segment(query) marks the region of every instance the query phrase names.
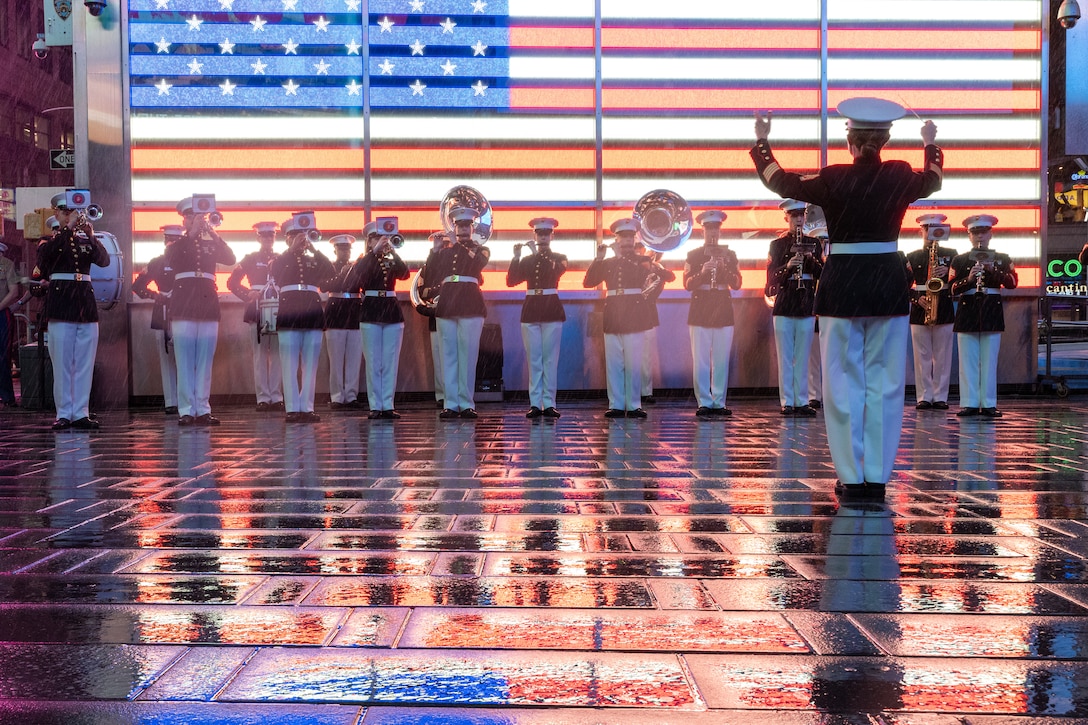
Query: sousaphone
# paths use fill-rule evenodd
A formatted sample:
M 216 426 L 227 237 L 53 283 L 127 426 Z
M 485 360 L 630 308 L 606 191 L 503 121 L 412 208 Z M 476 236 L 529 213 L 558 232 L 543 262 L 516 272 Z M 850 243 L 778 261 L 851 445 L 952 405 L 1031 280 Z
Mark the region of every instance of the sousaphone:
M 440 221 L 450 243 L 456 239 L 455 226 L 449 219 L 449 214 L 453 209 L 461 207 L 473 209 L 477 214 L 477 219 L 473 225 L 472 239 L 478 244 L 486 244 L 492 233 L 492 209 L 486 197 L 475 188 L 465 185 L 459 185 L 450 189 L 440 202 L 439 211 Z M 437 296 L 427 299 L 422 298 L 420 286 L 424 269 L 422 266 L 414 275 L 409 288 L 410 300 L 417 310 L 428 310 L 431 317 L 437 304 Z
M 693 229 L 693 219 L 691 209 L 683 197 L 672 191 L 659 189 L 647 193 L 641 197 L 635 205 L 632 216 L 640 227 L 640 237 L 645 247 L 654 252 L 664 253 L 669 252 L 683 245 L 691 236 Z

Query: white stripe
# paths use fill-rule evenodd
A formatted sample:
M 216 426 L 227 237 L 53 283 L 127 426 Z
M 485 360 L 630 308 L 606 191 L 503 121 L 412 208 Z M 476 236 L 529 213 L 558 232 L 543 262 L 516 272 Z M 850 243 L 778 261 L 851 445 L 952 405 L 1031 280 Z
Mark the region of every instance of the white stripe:
M 836 57 L 828 60 L 828 78 L 831 82 L 847 80 L 869 80 L 926 83 L 960 81 L 1020 81 L 1027 82 L 1040 80 L 1041 62 L 1037 57 L 1019 60 L 998 59 L 916 58 L 848 58 Z M 764 61 L 751 64 L 758 69 L 763 69 Z
M 1027 201 L 1039 202 L 1040 194 L 1040 181 L 1038 177 L 1025 177 L 967 178 L 946 175 L 941 190 L 928 198 L 932 201 L 939 201 L 943 199 Z
M 1003 0 L 996 2 L 992 0 L 828 0 L 828 18 L 835 21 L 852 20 L 905 21 L 915 23 L 922 21 L 929 24 L 951 21 L 963 21 L 974 24 L 981 20 L 989 22 L 1011 21 L 1032 23 L 1038 25 L 1042 10 L 1039 0 Z
M 594 197 L 594 181 L 592 176 L 577 178 L 498 178 L 480 179 L 468 175 L 443 178 L 376 178 L 372 180 L 372 198 L 376 203 L 401 201 L 410 202 L 433 201 L 444 197 L 447 191 L 460 184 L 467 184 L 479 190 L 487 199 L 522 202 L 559 202 L 572 200 L 586 202 L 592 201 Z M 310 189 L 295 182 L 290 182 L 296 193 L 303 188 Z
M 153 179 L 135 178 L 131 181 L 133 202 L 158 202 L 186 197 L 198 189 L 203 193 L 215 194 L 219 202 L 237 202 L 255 200 L 272 203 L 289 202 L 296 205 L 303 195 L 309 200 L 322 200 L 326 202 L 352 202 L 361 206 L 364 195 L 362 175 L 347 175 L 334 179 L 283 179 L 271 178 L 215 179 L 187 178 L 180 179 L 160 178 Z
M 1037 148 L 1040 134 L 1040 122 L 1037 116 L 1022 115 L 1011 119 L 995 119 L 966 116 L 948 117 L 942 116 L 935 121 L 938 126 L 938 144 L 951 141 L 1025 141 Z M 891 133 L 893 141 L 911 141 L 920 144 L 919 130 L 922 125 L 912 115 L 894 124 Z M 828 126 L 829 140 L 845 141 L 846 135 L 845 119 L 831 117 Z M 779 121 L 776 117 L 774 121 L 772 142 L 779 137 Z
M 269 141 L 304 138 L 315 140 L 362 140 L 363 124 L 359 118 L 297 117 L 285 118 L 199 117 L 192 116 L 148 117 L 133 115 L 131 119 L 132 140 L 149 142 L 224 139 L 224 143 L 235 141 Z M 460 141 L 487 138 L 498 140 L 593 140 L 595 136 L 594 119 L 590 116 L 575 117 L 553 116 L 469 117 L 406 116 L 375 113 L 371 120 L 372 138 L 378 141 L 385 139 L 456 140 Z
M 535 17 L 593 18 L 595 14 L 594 0 L 549 0 L 545 3 L 538 0 L 509 0 L 508 7 L 508 14 L 513 17 Z
M 738 80 L 766 80 L 817 81 L 820 76 L 819 58 L 761 58 L 757 61 L 750 58 L 730 57 L 646 57 L 606 56 L 602 60 L 602 79 L 607 80 L 628 80 L 632 79 L 733 81 Z
M 602 133 L 605 140 L 645 141 L 653 145 L 665 141 L 737 141 L 754 144 L 753 119 L 752 115 L 736 118 L 690 118 L 606 116 L 602 120 Z M 820 123 L 818 116 L 774 118 L 772 142 L 790 141 L 806 141 L 819 143 Z M 943 124 L 941 130 L 943 136 Z
M 707 0 L 602 0 L 602 19 L 631 19 L 658 18 L 670 20 L 692 19 L 697 21 L 716 20 L 814 20 L 819 19 L 820 3 L 816 0 L 779 0 L 761 3 L 738 0 L 718 0 L 714 2 Z
M 595 59 L 591 56 L 514 56 L 509 59 L 509 74 L 512 79 L 576 79 L 593 80 L 595 76 Z

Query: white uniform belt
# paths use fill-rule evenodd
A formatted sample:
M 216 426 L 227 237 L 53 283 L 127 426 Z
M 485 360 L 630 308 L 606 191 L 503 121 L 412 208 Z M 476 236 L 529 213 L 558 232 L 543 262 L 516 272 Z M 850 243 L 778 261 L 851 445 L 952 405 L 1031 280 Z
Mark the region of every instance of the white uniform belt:
M 984 288 L 981 294 L 976 288 L 972 288 L 963 292 L 962 295 L 971 295 L 980 294 L 999 295 L 1001 290 L 997 288 Z
M 333 292 L 329 294 L 329 298 L 346 299 L 355 299 L 360 298 L 360 293 L 342 292 Z
M 203 279 L 214 280 L 216 279 L 215 274 L 202 272 L 181 272 L 176 274 L 175 275 L 174 279 L 198 278 Z
M 380 298 L 393 297 L 397 296 L 395 290 L 365 290 L 364 295 L 367 297 L 375 297 Z
M 59 280 L 83 282 L 91 282 L 91 277 L 89 273 L 68 273 L 58 272 L 50 275 L 50 280 Z
M 642 288 L 625 288 L 623 289 L 619 289 L 609 290 L 606 292 L 606 296 L 638 295 L 642 293 Z
M 468 283 L 479 284 L 479 280 L 477 278 L 463 275 L 452 275 L 446 277 L 443 281 L 443 283 L 452 282 L 464 282 Z
M 285 285 L 280 288 L 281 292 L 294 291 L 301 291 L 318 293 L 319 291 L 318 286 L 310 285 L 297 284 L 295 285 Z
M 927 292 L 928 288 L 926 284 L 917 284 L 912 288 L 916 291 L 921 292 Z M 946 283 L 945 289 L 947 289 L 947 285 Z
M 799 278 L 795 276 L 790 278 L 791 279 L 799 281 L 812 280 L 813 276 L 810 274 L 802 274 Z
M 866 242 L 844 243 L 831 243 L 829 255 L 842 254 L 856 254 L 860 255 L 881 254 L 890 253 L 898 251 L 898 242 Z
M 557 295 L 559 290 L 552 288 L 548 289 L 534 288 L 530 288 L 526 290 L 526 296 L 529 297 L 547 295 Z
M 720 286 L 713 286 L 706 284 L 695 287 L 693 291 L 705 291 L 716 290 L 721 291 L 727 288 Z

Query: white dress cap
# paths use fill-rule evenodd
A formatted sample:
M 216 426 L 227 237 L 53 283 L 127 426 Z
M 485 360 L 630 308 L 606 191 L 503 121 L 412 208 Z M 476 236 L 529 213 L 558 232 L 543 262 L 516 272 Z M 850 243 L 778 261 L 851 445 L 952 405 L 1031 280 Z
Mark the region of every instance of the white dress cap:
M 886 130 L 891 128 L 893 121 L 897 120 L 905 115 L 906 111 L 900 104 L 880 98 L 864 97 L 857 97 L 844 100 L 837 105 L 837 112 L 848 120 L 847 129 L 863 129 Z
M 718 210 L 709 210 L 703 212 L 697 216 L 696 220 L 699 224 L 704 225 L 711 223 L 716 223 L 721 224 L 727 218 L 727 214 Z
M 461 222 L 475 222 L 478 217 L 477 211 L 464 207 L 456 207 L 449 212 L 448 217 L 450 221 L 454 223 Z
M 552 231 L 558 226 L 558 222 L 556 219 L 548 217 L 539 217 L 530 221 L 529 226 L 535 230 L 545 230 Z
M 808 205 L 804 202 L 792 199 L 787 199 L 779 204 L 779 208 L 785 212 L 788 213 L 796 211 L 805 211 Z
M 275 233 L 277 229 L 277 223 L 272 221 L 261 221 L 253 225 L 253 229 L 259 234 L 270 233 Z
M 998 220 L 995 216 L 984 214 L 979 215 L 973 215 L 966 218 L 963 222 L 964 227 L 968 229 L 972 229 L 980 227 L 990 228 L 996 225 Z
M 356 242 L 356 238 L 352 235 L 348 234 L 338 234 L 330 238 L 329 242 L 335 246 L 340 245 L 346 245 L 351 246 Z
M 945 223 L 947 219 L 947 215 L 936 213 L 929 213 L 918 216 L 915 221 L 921 226 L 936 225 Z
M 615 221 L 610 227 L 611 233 L 618 235 L 625 232 L 636 233 L 639 231 L 639 225 L 633 218 L 623 218 Z

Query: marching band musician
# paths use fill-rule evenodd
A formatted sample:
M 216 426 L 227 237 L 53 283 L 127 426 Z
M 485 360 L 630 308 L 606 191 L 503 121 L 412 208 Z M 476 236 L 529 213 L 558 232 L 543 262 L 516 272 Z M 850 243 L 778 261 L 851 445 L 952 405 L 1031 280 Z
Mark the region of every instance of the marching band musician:
M 711 210 L 700 214 L 695 221 L 703 226 L 704 245 L 688 253 L 684 270 L 684 287 L 692 293 L 688 317 L 693 363 L 693 382 L 697 404 L 696 417 L 730 416 L 732 411 L 725 406 L 729 375 L 729 362 L 734 329 L 734 316 L 731 290 L 741 289 L 742 279 L 736 254 L 719 243 L 722 222 L 728 217 L 723 211 Z
M 213 426 L 221 424 L 219 419 L 211 415 L 210 400 L 213 361 L 217 344 L 220 310 L 215 278 L 216 264 L 231 265 L 236 262 L 235 254 L 208 222 L 206 215 L 194 212 L 192 196 L 177 203 L 177 210 L 183 219 L 184 235 L 165 250 L 166 264 L 174 270 L 174 285 L 171 292 L 170 327 L 173 336 L 178 376 L 178 392 L 179 426 Z
M 531 255 L 521 258 L 523 244 L 515 243 L 506 281 L 508 287 L 513 287 L 523 282 L 527 283 L 526 297 L 521 312 L 521 330 L 529 366 L 529 387 L 530 409 L 525 417 L 532 419 L 543 417 L 559 418 L 560 414 L 555 406 L 558 383 L 558 365 L 563 323 L 566 319 L 564 308 L 558 296 L 558 283 L 567 268 L 567 256 L 551 252 L 550 245 L 557 220 L 547 217 L 532 219 L 529 226 L 534 229 L 535 241 L 529 243 Z
M 174 270 L 167 264 L 165 253 L 150 260 L 145 270 L 138 275 L 132 285 L 132 292 L 141 298 L 154 300 L 151 323 L 151 327 L 154 332 L 159 361 L 166 415 L 178 415 L 177 368 L 172 337 L 170 330 L 168 306 L 169 299 L 174 282 Z M 182 225 L 167 225 L 160 228 L 164 236 L 164 244 L 167 249 L 185 234 Z M 149 290 L 148 285 L 153 282 L 156 287 L 155 291 Z
M 898 238 L 908 205 L 941 189 L 944 157 L 935 143 L 936 126 L 928 120 L 921 129 L 925 161 L 921 173 L 902 161 L 881 161 L 880 152 L 889 139 L 892 122 L 906 112 L 900 105 L 883 99 L 849 98 L 838 105 L 839 114 L 848 119 L 847 145 L 854 163 L 833 165 L 807 176 L 784 171 L 773 156 L 768 140 L 772 115 L 756 112 L 756 143 L 750 153 L 763 184 L 776 193 L 821 206 L 827 221 L 830 243 L 814 309 L 820 320 L 821 355 L 823 363 L 825 422 L 831 456 L 839 479 L 835 490 L 846 496 L 882 496 L 893 469 L 902 427 L 910 283 L 904 257 L 898 250 Z
M 473 227 L 478 215 L 472 208 L 458 207 L 449 211 L 449 219 L 455 226 L 455 244 L 436 252 L 432 263 L 428 267 L 428 280 L 440 284 L 438 301 L 435 311 L 445 390 L 445 407 L 438 416 L 443 419 L 461 418 L 474 419 L 478 417 L 473 401 L 480 341 L 486 310 L 484 299 L 480 288 L 483 271 L 490 257 L 490 250 L 472 239 Z
M 269 281 L 269 272 L 272 262 L 277 256 L 273 251 L 277 226 L 277 222 L 263 221 L 253 225 L 260 245 L 259 250 L 245 256 L 233 270 L 227 282 L 228 289 L 237 297 L 247 303 L 243 315 L 244 322 L 252 325 L 253 333 L 250 337 L 254 340 L 253 369 L 258 412 L 284 411 L 278 337 L 272 334 L 258 335 L 255 328 L 261 323 L 258 304 Z M 248 281 L 248 288 L 242 281 L 244 277 Z
M 314 410 L 316 379 L 324 322 L 324 313 L 319 293 L 319 284 L 334 274 L 333 264 L 312 245 L 319 237 L 313 212 L 299 212 L 280 226 L 289 248 L 272 262 L 270 272 L 280 291 L 277 327 L 287 422 L 317 422 L 321 418 Z
M 354 407 L 362 407 L 362 401 L 358 400 L 358 394 L 363 355 L 363 334 L 360 327 L 363 302 L 358 288 L 349 286 L 349 277 L 354 265 L 350 257 L 355 237 L 349 234 L 340 234 L 332 237 L 329 241 L 333 245 L 335 258 L 332 262 L 334 274 L 322 283 L 321 289 L 329 294 L 325 306 L 325 336 L 329 360 L 330 388 L 330 409 L 337 410 Z
M 660 324 L 657 303 L 664 288 L 665 283 L 675 281 L 676 274 L 665 268 L 660 262 L 662 254 L 658 252 L 647 253 L 647 249 L 641 240 L 636 238 L 635 248 L 637 255 L 645 259 L 657 281 L 648 289 L 644 289 L 645 304 L 642 309 L 649 319 L 649 327 L 644 333 L 642 360 L 642 384 L 639 402 L 643 405 L 656 405 L 656 399 L 653 394 L 653 365 L 657 350 L 657 328 Z
M 60 226 L 49 241 L 37 248 L 37 267 L 43 279 L 49 280 L 45 296 L 45 316 L 48 321 L 48 349 L 53 369 L 53 388 L 57 417 L 52 430 L 63 430 L 71 427 L 90 430 L 99 429 L 99 423 L 89 417 L 89 399 L 99 334 L 98 311 L 90 276 L 90 265 L 104 267 L 109 264 L 109 254 L 101 242 L 95 238 L 93 227 L 80 209 L 69 209 L 66 194 L 62 192 L 52 196 L 52 206 Z
M 416 311 L 428 319 L 429 340 L 432 359 L 436 406 L 440 409 L 445 409 L 445 390 L 442 361 L 439 343 L 439 338 L 433 304 L 428 304 L 424 302 L 416 306 Z M 441 280 L 429 280 L 428 270 L 434 270 L 433 261 L 439 250 L 451 245 L 448 235 L 444 232 L 434 232 L 428 236 L 432 246 L 424 265 L 420 268 L 420 287 L 424 292 L 427 299 L 433 299 L 433 294 L 438 292 Z
M 953 327 L 955 315 L 949 278 L 949 264 L 956 255 L 956 250 L 940 246 L 939 232 L 948 228 L 943 226 L 947 218 L 944 214 L 924 214 L 915 219 L 922 229 L 923 247 L 906 254 L 912 271 L 914 287 L 910 317 L 910 328 L 914 358 L 916 398 L 916 410 L 947 410 L 954 336 Z M 944 285 L 939 291 L 929 292 L 927 286 L 932 280 L 940 280 Z M 935 303 L 935 309 L 927 312 L 927 307 Z
M 397 253 L 389 236 L 380 234 L 373 220 L 364 229 L 367 251 L 352 267 L 347 280 L 347 290 L 362 291 L 361 327 L 366 365 L 367 394 L 370 408 L 369 418 L 396 419 L 402 417 L 393 407 L 405 322 L 395 291 L 396 281 L 409 278 L 409 268 Z
M 816 415 L 815 409 L 808 404 L 808 367 L 815 327 L 814 306 L 816 287 L 824 264 L 817 251 L 820 247 L 819 240 L 802 234 L 807 204 L 793 199 L 788 199 L 779 205 L 785 215 L 789 231 L 771 242 L 767 266 L 767 278 L 778 290 L 772 313 L 778 365 L 779 393 L 782 416 L 812 417 Z
M 972 251 L 952 258 L 952 294 L 960 295 L 954 325 L 959 347 L 960 417 L 982 416 L 989 418 L 1001 417 L 1002 413 L 996 408 L 997 388 L 997 371 L 1001 334 L 1005 326 L 1000 288 L 1015 289 L 1018 283 L 1018 274 L 1008 254 L 989 252 L 992 228 L 999 221 L 992 214 L 972 215 L 963 221 L 972 243 Z
M 643 287 L 651 273 L 648 258 L 638 255 L 635 246 L 635 236 L 639 228 L 638 223 L 630 217 L 614 221 L 610 229 L 617 239 L 613 246 L 616 256 L 606 260 L 607 244 L 598 246 L 596 257 L 587 269 L 583 282 L 584 288 L 592 288 L 604 283 L 607 289 L 603 313 L 606 361 L 606 371 L 609 407 L 604 416 L 608 418 L 646 418 L 647 414 L 641 406 L 644 334 L 651 326 L 652 320 L 644 309 L 648 302 L 643 294 Z

